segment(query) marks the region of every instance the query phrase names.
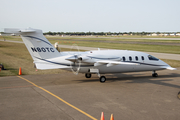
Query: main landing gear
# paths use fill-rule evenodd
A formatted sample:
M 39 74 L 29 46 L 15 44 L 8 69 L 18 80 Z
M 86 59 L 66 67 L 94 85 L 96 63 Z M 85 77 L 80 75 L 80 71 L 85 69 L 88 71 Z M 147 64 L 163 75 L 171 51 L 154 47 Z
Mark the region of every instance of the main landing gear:
M 98 75 L 100 78 L 99 79 L 101 83 L 104 83 L 106 81 L 106 77 L 104 76 L 100 76 L 99 72 Z M 87 78 L 91 78 L 91 73 L 86 73 L 85 76 Z
M 97 73 L 99 77 L 100 82 L 103 83 L 106 81 L 106 77 L 105 76 L 101 76 L 99 75 L 101 74 Z M 156 71 L 153 71 L 152 73 L 152 77 L 158 77 L 158 73 L 157 75 Z M 86 73 L 85 76 L 87 78 L 91 78 L 92 74 L 91 76 L 91 73 Z
M 86 73 L 85 76 L 87 78 L 91 78 L 91 74 L 90 73 Z
M 158 77 L 158 75 L 155 70 L 154 72 L 153 70 L 152 77 Z

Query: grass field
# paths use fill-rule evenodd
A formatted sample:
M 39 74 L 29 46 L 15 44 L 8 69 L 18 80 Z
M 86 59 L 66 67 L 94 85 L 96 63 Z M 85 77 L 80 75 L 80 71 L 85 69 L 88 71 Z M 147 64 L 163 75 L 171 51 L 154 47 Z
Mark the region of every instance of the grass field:
M 59 44 L 71 45 L 74 43 L 78 44 L 80 46 L 94 47 L 101 48 L 118 49 L 127 50 L 131 50 L 149 52 L 154 52 L 165 53 L 180 54 L 180 40 L 147 40 L 139 39 L 141 40 L 135 39 L 129 39 L 132 37 L 128 37 L 128 39 L 121 39 L 112 37 L 108 38 L 103 37 L 99 38 L 93 37 L 63 37 L 51 36 L 46 38 L 53 44 L 56 42 L 59 42 Z M 6 36 L 5 39 L 9 40 L 22 41 L 22 39 L 18 36 Z M 129 42 L 134 42 L 132 43 L 127 43 Z M 117 42 L 119 43 L 116 43 Z
M 94 41 L 96 40 L 100 40 L 105 41 L 103 40 L 118 41 L 130 41 L 145 42 L 163 42 L 167 43 L 165 42 L 170 43 L 168 42 L 176 43 L 180 43 L 180 40 L 165 40 L 166 38 L 170 38 L 168 39 L 173 38 L 171 39 L 176 38 L 180 38 L 180 37 L 154 37 L 150 36 L 152 37 L 146 36 L 142 37 L 138 36 L 131 36 L 115 37 L 106 37 L 102 36 L 98 37 L 94 36 L 93 37 L 89 36 L 91 37 L 81 36 L 68 36 L 64 37 L 56 36 L 47 36 L 45 37 L 49 40 L 86 40 L 84 41 L 90 40 Z M 19 36 L 1 36 L 0 39 L 14 40 L 18 41 L 22 41 L 21 37 Z M 154 39 L 150 39 L 152 40 L 146 39 L 145 38 L 161 38 L 163 38 L 158 40 Z M 137 38 L 137 39 L 135 39 L 133 38 Z M 138 39 L 139 38 L 141 38 L 141 39 Z M 142 38 L 143 38 L 145 39 L 142 39 Z
M 6 70 L 2 70 L 0 73 L 0 76 L 9 76 L 18 75 L 19 66 L 20 67 L 22 68 L 22 72 L 24 75 L 27 74 L 57 74 L 63 72 L 68 72 L 59 69 L 49 70 L 40 70 L 36 71 L 36 70 L 33 66 L 33 61 L 31 57 L 24 44 L 14 43 L 4 42 L 0 41 L 0 64 L 1 62 L 4 66 Z M 162 60 L 164 61 L 173 67 L 180 67 L 180 61 L 172 60 Z M 68 51 L 71 49 L 63 49 L 62 47 L 61 51 Z
M 61 72 L 66 72 L 60 69 L 48 70 L 40 70 L 36 71 L 36 69 L 34 67 L 33 61 L 27 49 L 24 44 L 15 43 L 3 42 L 0 41 L 0 64 L 1 62 L 4 66 L 6 70 L 2 70 L 0 73 L 0 76 L 7 76 L 18 75 L 19 67 L 23 68 L 22 69 L 22 74 L 53 74 L 57 74 Z M 67 49 L 63 49 L 61 50 L 65 50 Z

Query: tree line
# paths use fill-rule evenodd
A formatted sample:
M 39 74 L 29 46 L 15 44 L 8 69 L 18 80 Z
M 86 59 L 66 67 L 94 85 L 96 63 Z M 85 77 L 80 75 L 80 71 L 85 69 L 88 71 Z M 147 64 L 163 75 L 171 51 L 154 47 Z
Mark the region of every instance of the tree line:
M 47 35 L 62 35 L 77 36 L 83 36 L 96 35 L 107 36 L 112 35 L 110 36 L 115 35 L 149 35 L 154 33 L 159 34 L 168 34 L 177 33 L 175 32 L 143 32 L 145 31 L 141 32 L 52 32 L 50 31 L 42 34 Z
M 154 33 L 159 34 L 169 34 L 180 33 L 180 32 L 143 32 L 145 31 L 141 32 L 52 32 L 50 31 L 42 34 L 47 35 L 57 35 L 61 36 L 62 35 L 77 36 L 87 36 L 91 35 L 95 36 L 93 35 L 97 36 L 95 35 L 106 36 L 111 36 L 115 35 L 113 36 L 120 35 L 118 36 L 123 35 L 143 35 L 141 36 L 145 35 L 149 35 Z M 0 32 L 2 35 L 3 33 L 4 32 Z

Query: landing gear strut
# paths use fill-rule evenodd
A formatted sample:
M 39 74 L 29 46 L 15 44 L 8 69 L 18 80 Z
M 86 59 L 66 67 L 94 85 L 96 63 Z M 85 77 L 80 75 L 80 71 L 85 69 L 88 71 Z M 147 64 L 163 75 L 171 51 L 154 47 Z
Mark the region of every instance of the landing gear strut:
M 158 77 L 158 75 L 155 70 L 154 72 L 153 70 L 152 77 Z

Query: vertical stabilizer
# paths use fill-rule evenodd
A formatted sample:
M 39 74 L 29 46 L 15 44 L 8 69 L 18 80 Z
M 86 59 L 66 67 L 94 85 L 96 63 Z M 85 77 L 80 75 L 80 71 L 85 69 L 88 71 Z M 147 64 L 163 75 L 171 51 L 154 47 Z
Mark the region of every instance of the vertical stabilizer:
M 26 46 L 34 61 L 44 59 L 48 59 L 58 57 L 60 56 L 60 54 L 55 48 L 44 36 L 42 32 L 42 30 L 29 28 L 27 29 L 14 29 L 8 28 L 4 30 L 6 31 L 4 32 L 9 33 L 16 33 L 21 35 L 22 39 Z

